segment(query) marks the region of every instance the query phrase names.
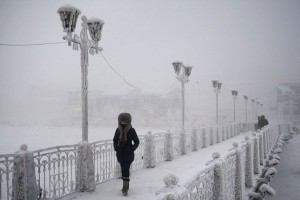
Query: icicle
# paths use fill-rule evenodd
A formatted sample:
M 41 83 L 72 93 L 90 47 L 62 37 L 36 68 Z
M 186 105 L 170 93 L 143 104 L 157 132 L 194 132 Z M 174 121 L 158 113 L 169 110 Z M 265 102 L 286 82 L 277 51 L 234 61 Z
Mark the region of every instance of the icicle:
M 73 50 L 79 51 L 78 50 L 78 44 L 74 42 L 73 43 Z

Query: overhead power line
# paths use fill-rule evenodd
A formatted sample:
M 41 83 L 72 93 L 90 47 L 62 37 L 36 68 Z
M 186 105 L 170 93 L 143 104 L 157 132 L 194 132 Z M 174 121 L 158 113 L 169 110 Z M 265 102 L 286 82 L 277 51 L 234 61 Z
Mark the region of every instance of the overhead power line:
M 47 42 L 45 43 L 29 43 L 25 44 L 11 43 L 0 43 L 0 46 L 19 47 L 26 46 L 38 46 L 47 45 L 64 44 L 68 42 Z M 114 68 L 110 63 L 106 57 L 104 56 L 102 52 L 100 52 L 103 58 L 112 71 L 115 73 L 129 86 L 142 91 L 141 89 L 128 82 L 127 79 L 114 69 Z
M 49 42 L 45 43 L 35 43 L 19 44 L 4 43 L 0 43 L 0 46 L 13 46 L 11 47 L 20 46 L 38 46 L 47 45 L 60 44 L 67 43 L 65 42 Z
M 111 69 L 111 70 L 117 74 L 125 83 L 131 87 L 132 87 L 136 89 L 141 90 L 141 89 L 135 86 L 130 83 L 118 72 L 114 69 L 105 56 L 104 56 L 102 52 L 100 52 L 100 53 L 107 64 Z

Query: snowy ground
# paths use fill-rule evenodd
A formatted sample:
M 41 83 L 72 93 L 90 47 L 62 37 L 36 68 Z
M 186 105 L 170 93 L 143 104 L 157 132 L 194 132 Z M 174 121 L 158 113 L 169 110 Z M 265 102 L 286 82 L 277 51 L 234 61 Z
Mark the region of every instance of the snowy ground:
M 220 152 L 222 156 L 225 156 L 230 148 L 232 148 L 232 143 L 235 141 L 240 142 L 244 140 L 244 136 L 250 134 L 250 132 L 235 137 L 223 142 L 214 145 L 207 148 L 203 148 L 196 152 L 193 152 L 174 160 L 170 162 L 162 162 L 158 163 L 156 167 L 151 169 L 144 169 L 134 172 L 131 178 L 130 185 L 130 189 L 128 197 L 129 199 L 142 200 L 151 200 L 155 199 L 155 192 L 160 189 L 164 187 L 163 177 L 169 173 L 172 173 L 179 177 L 179 184 L 183 184 L 195 175 L 202 169 L 205 167 L 206 162 L 212 159 L 211 154 L 216 151 Z M 121 179 L 114 179 L 103 183 L 99 184 L 94 192 L 90 193 L 76 193 L 67 197 L 63 198 L 63 200 L 79 199 L 82 200 L 97 200 L 101 199 L 106 200 L 114 200 L 125 199 L 121 194 L 121 186 L 122 182 Z
M 35 150 L 42 149 L 55 146 L 72 144 L 76 144 L 81 141 L 82 133 L 81 127 L 22 127 L 4 126 L 0 126 L 0 154 L 8 154 L 16 152 L 19 148 L 21 144 L 28 144 L 28 150 Z M 115 131 L 116 127 L 108 128 L 93 127 L 89 127 L 89 141 L 91 142 L 98 141 L 106 139 L 112 139 Z M 155 129 L 134 127 L 139 135 L 145 135 L 150 129 L 153 133 L 164 132 L 168 129 Z
M 299 152 L 300 140 L 300 135 L 295 135 L 289 142 L 284 145 L 282 153 L 280 155 L 281 160 L 276 168 L 278 172 L 272 180 L 270 184 L 276 191 L 276 196 L 271 200 L 300 200 L 300 189 L 299 191 L 300 183 L 300 156 Z

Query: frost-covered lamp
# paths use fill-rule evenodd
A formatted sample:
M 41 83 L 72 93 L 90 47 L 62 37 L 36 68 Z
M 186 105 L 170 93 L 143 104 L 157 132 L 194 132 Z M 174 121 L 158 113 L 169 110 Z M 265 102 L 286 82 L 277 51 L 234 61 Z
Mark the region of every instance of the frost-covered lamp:
M 235 98 L 238 94 L 238 91 L 234 90 L 232 90 L 232 94 Z
M 191 66 L 187 66 L 186 68 L 185 66 L 185 74 L 188 78 L 190 76 L 192 69 L 192 67 Z
M 221 81 L 220 83 L 219 81 L 217 85 L 218 86 L 218 90 L 220 90 L 222 85 Z
M 78 17 L 80 15 L 81 11 L 77 8 L 71 5 L 64 5 L 58 9 L 57 13 L 59 13 L 61 21 L 62 21 L 63 31 L 67 33 L 68 38 L 71 38 L 72 34 L 75 30 Z M 71 40 L 68 40 L 68 45 L 71 46 Z
M 217 88 L 218 84 L 218 81 L 217 80 L 213 80 L 212 82 L 213 88 Z
M 217 80 L 212 80 L 212 84 L 214 89 L 215 95 L 216 93 L 216 124 L 218 124 L 218 96 L 220 92 L 222 85 L 222 83 Z
M 182 62 L 173 62 L 172 65 L 173 63 L 174 70 L 177 75 L 180 73 L 181 67 L 182 66 L 183 66 Z
M 87 20 L 87 22 L 89 33 L 92 39 L 95 43 L 96 46 L 98 46 L 98 43 L 101 39 L 102 34 L 102 30 L 104 23 L 105 22 L 100 19 L 93 17 L 92 18 Z

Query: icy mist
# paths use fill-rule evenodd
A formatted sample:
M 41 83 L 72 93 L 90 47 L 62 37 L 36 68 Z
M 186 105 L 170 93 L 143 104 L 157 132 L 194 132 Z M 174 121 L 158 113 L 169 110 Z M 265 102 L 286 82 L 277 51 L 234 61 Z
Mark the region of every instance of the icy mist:
M 252 98 L 257 98 L 264 103 L 264 111 L 267 115 L 274 102 L 274 89 L 281 82 L 298 82 L 300 73 L 299 62 L 300 40 L 298 36 L 300 32 L 299 13 L 300 1 L 279 1 L 192 1 L 188 2 L 176 1 L 72 1 L 72 4 L 78 7 L 89 17 L 99 17 L 105 21 L 101 44 L 104 49 L 103 53 L 115 70 L 127 79 L 131 84 L 140 89 L 140 93 L 146 96 L 164 95 L 175 88 L 180 88 L 180 84 L 176 81 L 171 62 L 179 60 L 194 67 L 189 82 L 186 86 L 186 120 L 200 119 L 204 123 L 213 123 L 215 111 L 215 96 L 210 80 L 220 80 L 223 84 L 220 96 L 220 114 L 228 120 L 232 118 L 232 89 L 238 90 L 237 107 L 237 118 L 243 121 L 244 104 L 243 95 L 248 95 Z M 0 86 L 2 93 L 0 101 L 0 122 L 4 124 L 21 125 L 71 126 L 70 96 L 80 90 L 80 54 L 64 44 L 34 46 L 0 46 Z M 62 42 L 62 29 L 56 9 L 69 1 L 40 2 L 36 1 L 15 1 L 2 0 L 0 4 L 0 43 L 19 44 Z M 137 93 L 136 89 L 128 85 L 110 68 L 101 55 L 89 57 L 89 97 L 100 94 L 106 96 L 123 95 L 131 96 Z M 107 126 L 113 127 L 117 115 L 108 120 Z M 112 116 L 122 110 L 128 108 L 121 108 L 113 112 Z M 108 113 L 102 106 L 99 112 Z M 80 31 L 78 21 L 76 33 Z M 103 114 L 99 121 L 107 116 Z M 145 118 L 143 115 L 135 118 Z M 80 121 L 74 124 L 80 126 Z

